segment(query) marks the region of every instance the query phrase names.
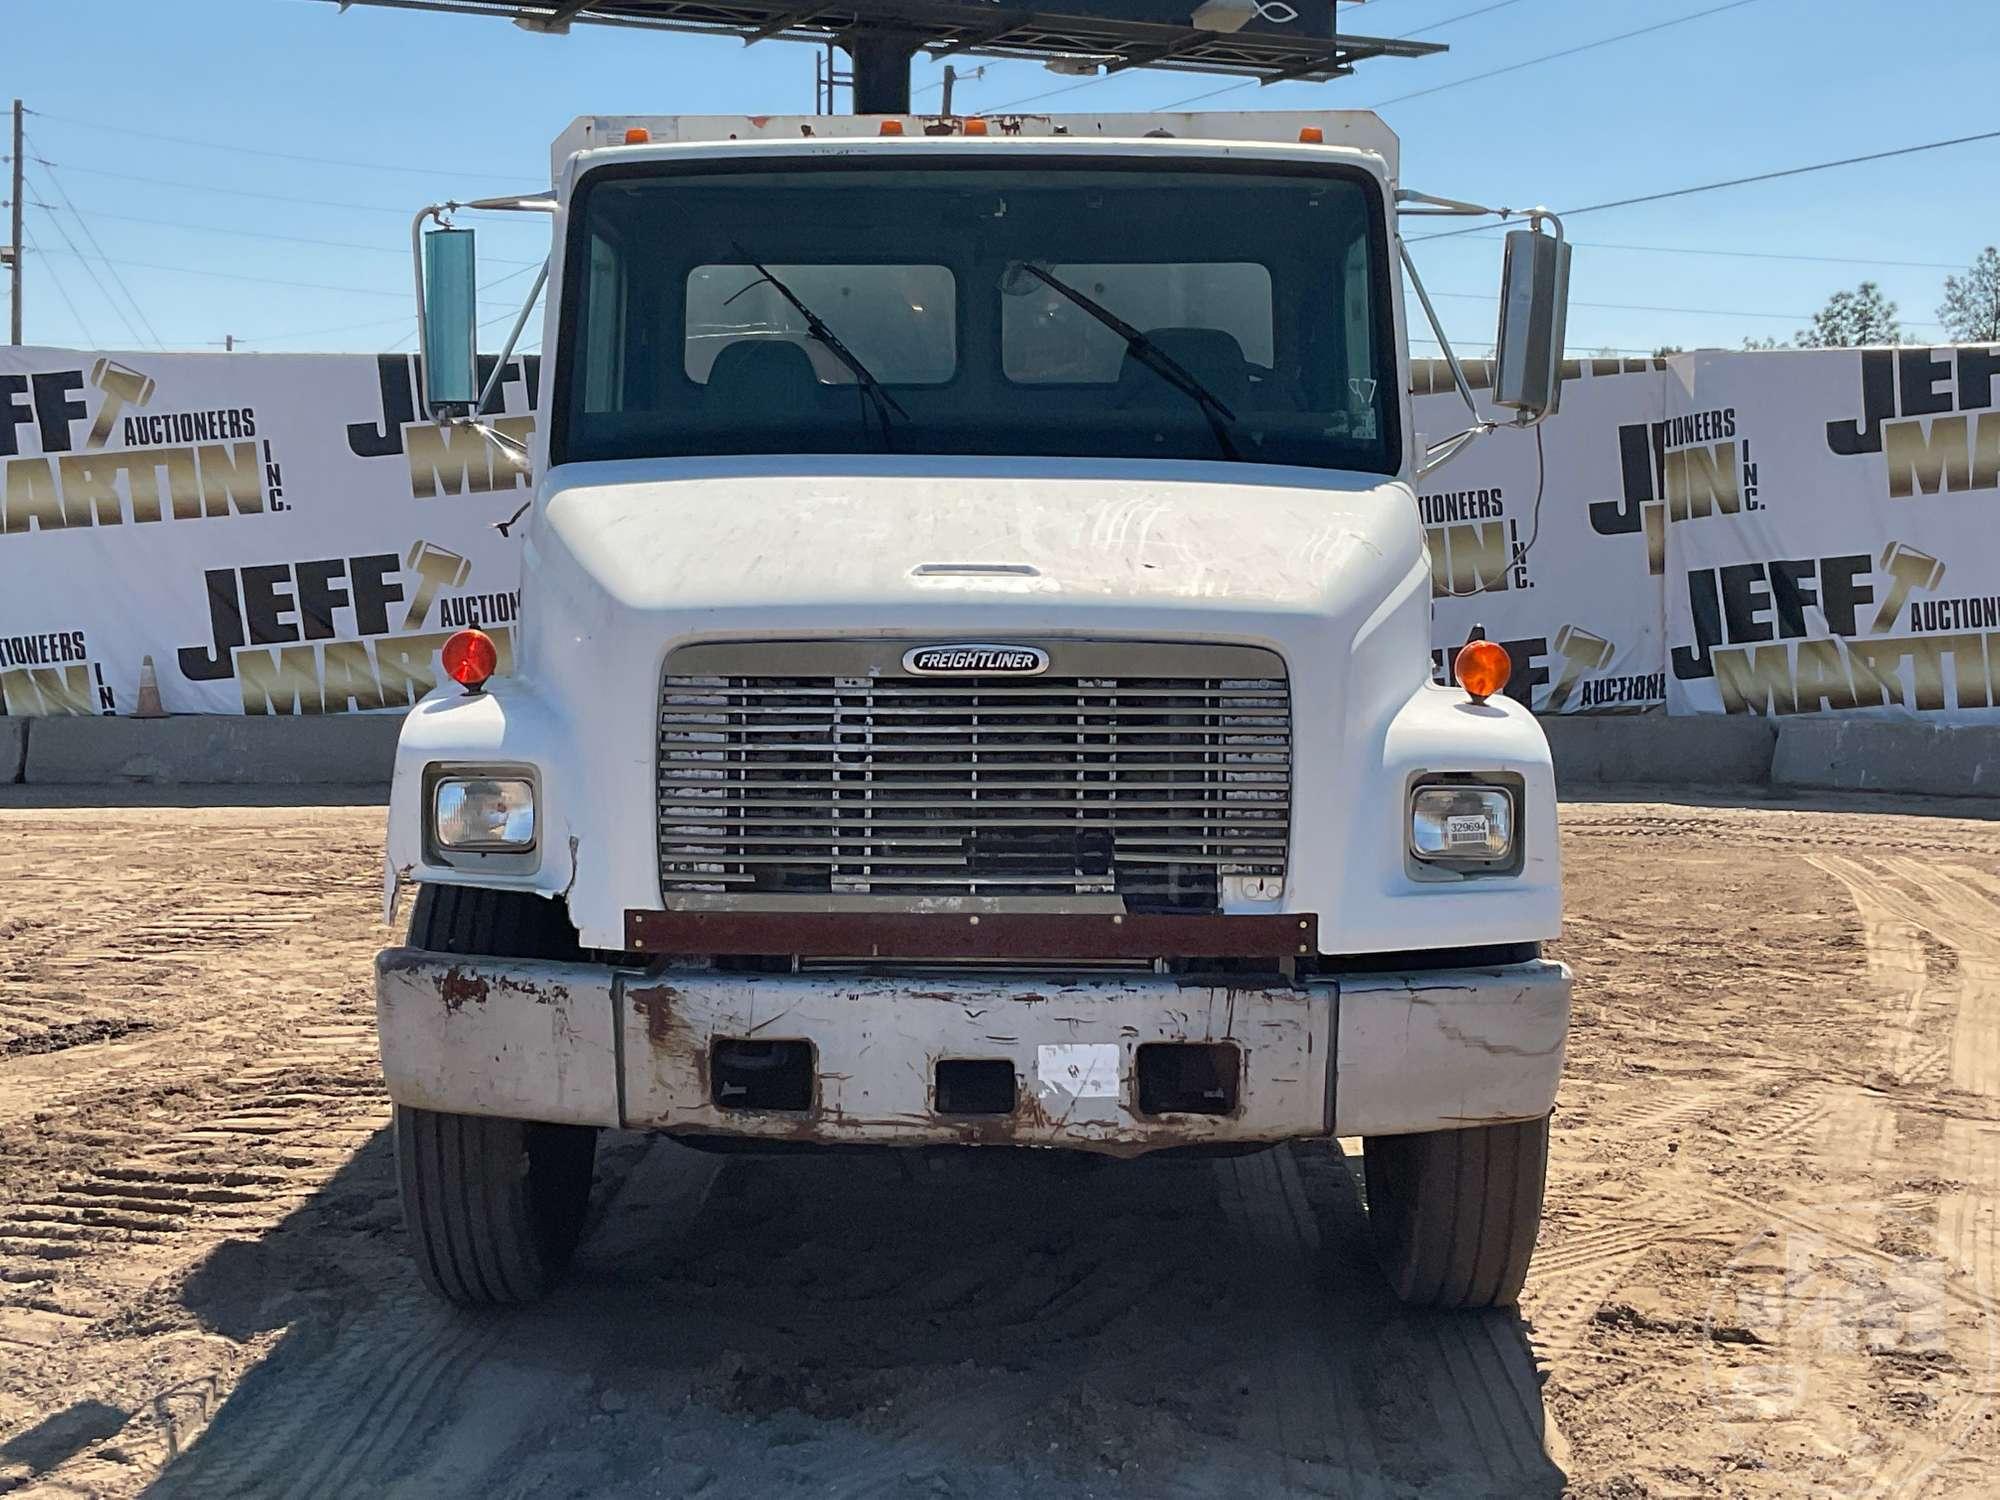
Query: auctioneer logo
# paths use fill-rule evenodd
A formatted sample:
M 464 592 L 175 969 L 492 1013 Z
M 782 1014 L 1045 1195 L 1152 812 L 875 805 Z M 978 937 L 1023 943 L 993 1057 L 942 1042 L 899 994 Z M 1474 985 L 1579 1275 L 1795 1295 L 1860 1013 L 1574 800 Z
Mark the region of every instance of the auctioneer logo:
M 1907 544 L 1891 541 L 1881 553 L 1756 561 L 1689 571 L 1686 582 L 1695 642 L 1670 651 L 1672 672 L 1681 681 L 1713 678 L 1726 712 L 1783 715 L 1863 708 L 1904 707 L 1919 711 L 1992 707 L 2000 696 L 2000 595 L 1937 596 L 1949 569 L 1945 561 Z M 1810 636 L 1808 608 L 1819 612 L 1828 634 Z
M 1664 575 L 1667 524 L 1760 509 L 1758 469 L 1748 437 L 1738 435 L 1736 408 L 1723 407 L 1648 423 L 1622 424 L 1618 430 L 1622 499 L 1590 503 L 1588 510 L 1593 530 L 1606 536 L 1645 532 L 1650 574 Z
M 4 459 L 4 489 L 0 489 L 0 535 L 82 527 L 210 518 L 284 510 L 281 470 L 268 440 L 259 442 L 256 409 L 249 405 L 202 409 L 150 410 L 158 390 L 153 376 L 107 357 L 89 367 L 0 375 L 0 459 Z
M 1517 519 L 1508 512 L 1504 491 L 1499 486 L 1417 496 L 1432 570 L 1432 597 L 1439 598 L 1532 588 Z
M 45 717 L 116 712 L 115 691 L 106 683 L 100 662 L 94 659 L 84 629 L 63 628 L 0 637 L 0 713 L 15 717 Z
M 347 433 L 350 450 L 362 459 L 402 455 L 407 461 L 411 498 L 421 500 L 445 496 L 475 495 L 526 487 L 533 482 L 525 460 L 467 423 L 444 424 L 418 420 L 416 398 L 421 366 L 417 356 L 380 355 L 377 361 L 381 411 L 378 421 L 348 424 Z M 488 426 L 526 447 L 535 432 L 540 366 L 540 356 L 528 355 L 505 365 L 497 395 L 503 399 L 510 386 L 521 385 L 529 413 L 488 418 Z M 494 357 L 481 356 L 477 373 L 482 389 L 493 372 Z
M 498 648 L 501 674 L 511 670 L 512 622 L 518 613 L 517 592 L 467 592 L 474 565 L 462 555 L 420 538 L 402 554 L 383 553 L 205 570 L 211 642 L 178 650 L 179 670 L 189 681 L 237 680 L 244 714 L 321 714 L 411 706 L 437 685 L 436 654 L 455 629 L 472 624 L 488 629 Z
M 1842 457 L 1881 453 L 1885 457 L 1889 498 L 1910 499 L 1918 495 L 2000 489 L 2000 410 L 1994 410 L 1994 378 L 2000 371 L 2000 346 L 1961 346 L 1938 355 L 1928 348 L 1870 350 L 1860 353 L 1861 417 L 1826 423 L 1829 450 Z

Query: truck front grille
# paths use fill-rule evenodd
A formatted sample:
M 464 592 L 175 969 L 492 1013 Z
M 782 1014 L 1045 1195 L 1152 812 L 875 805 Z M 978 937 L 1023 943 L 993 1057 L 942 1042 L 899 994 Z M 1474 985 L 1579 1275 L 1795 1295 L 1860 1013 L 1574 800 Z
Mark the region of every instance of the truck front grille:
M 1017 897 L 1105 896 L 1133 909 L 1215 909 L 1224 875 L 1283 880 L 1288 851 L 1291 732 L 1288 683 L 1278 656 L 1250 648 L 1103 643 L 1049 647 L 1057 677 L 921 677 L 902 675 L 898 648 L 872 647 L 887 662 L 857 658 L 872 648 L 826 642 L 732 648 L 762 666 L 781 660 L 796 671 L 727 672 L 732 647 L 702 645 L 675 654 L 663 683 L 659 729 L 660 873 L 664 892 L 746 896 Z M 1184 662 L 1212 675 L 1172 673 Z

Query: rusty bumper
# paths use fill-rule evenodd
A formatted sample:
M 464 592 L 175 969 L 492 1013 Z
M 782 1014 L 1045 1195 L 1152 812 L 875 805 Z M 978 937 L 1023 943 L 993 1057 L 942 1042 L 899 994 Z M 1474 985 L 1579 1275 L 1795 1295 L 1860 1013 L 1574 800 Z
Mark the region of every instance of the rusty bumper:
M 1067 1147 L 1123 1154 L 1171 1146 L 1432 1129 L 1538 1116 L 1552 1104 L 1567 1024 L 1569 980 L 1561 965 L 1539 963 L 1445 974 L 1360 976 L 1309 985 L 1184 983 L 1163 975 L 1039 981 L 1013 976 L 760 975 L 463 958 L 394 948 L 378 956 L 377 994 L 384 1072 L 397 1102 L 450 1112 L 789 1141 L 897 1144 L 999 1143 Z M 1224 1044 L 1237 1073 L 1227 1113 L 1147 1113 L 1140 1107 L 1139 1050 L 1151 1044 Z M 738 1109 L 712 1075 L 718 1042 L 800 1042 L 810 1048 L 811 1075 L 802 1108 Z M 956 1060 L 1005 1061 L 1016 1079 L 1011 1110 L 959 1116 L 940 1109 L 937 1064 Z

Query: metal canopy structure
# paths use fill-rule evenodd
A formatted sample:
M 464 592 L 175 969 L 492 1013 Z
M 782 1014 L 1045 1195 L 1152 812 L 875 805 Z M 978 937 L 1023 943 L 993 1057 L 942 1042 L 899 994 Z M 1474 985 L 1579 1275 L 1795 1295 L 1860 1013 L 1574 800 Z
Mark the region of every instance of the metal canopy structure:
M 843 45 L 857 61 L 857 112 L 907 112 L 907 103 L 872 104 L 863 99 L 860 72 L 923 52 L 939 58 L 959 54 L 1053 62 L 1085 72 L 1093 64 L 1108 72 L 1145 68 L 1250 76 L 1264 83 L 1329 80 L 1351 73 L 1356 63 L 1376 57 L 1419 57 L 1448 50 L 1440 44 L 1339 34 L 1336 0 L 1051 0 L 1046 8 L 1016 8 L 983 0 L 559 0 L 331 0 L 345 10 L 352 4 L 505 18 L 527 30 L 561 34 L 574 23 L 730 35 L 751 43 L 769 39 Z M 1217 14 L 1206 26 L 1195 22 L 1195 6 Z

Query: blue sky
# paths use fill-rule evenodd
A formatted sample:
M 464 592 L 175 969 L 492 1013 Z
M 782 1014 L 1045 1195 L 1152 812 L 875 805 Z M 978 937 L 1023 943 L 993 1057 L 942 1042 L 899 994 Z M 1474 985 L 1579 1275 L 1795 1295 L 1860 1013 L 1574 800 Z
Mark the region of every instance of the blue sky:
M 0 103 L 18 93 L 29 104 L 28 341 L 91 348 L 218 348 L 226 333 L 263 352 L 394 348 L 409 330 L 408 216 L 426 200 L 527 188 L 545 180 L 548 141 L 580 113 L 811 112 L 814 48 L 580 26 L 565 37 L 532 36 L 501 21 L 289 0 L 0 0 Z M 1241 87 L 1202 101 L 1201 108 L 1378 108 L 1403 138 L 1405 181 L 1433 193 L 1565 208 L 1992 129 L 2000 6 L 1979 0 L 1372 0 L 1342 9 L 1347 30 L 1449 42 L 1444 56 L 1371 62 L 1336 84 Z M 1932 338 L 1943 276 L 2000 238 L 2000 140 L 1574 220 L 1573 349 L 1735 346 L 1747 335 L 1789 337 L 1833 291 L 1873 278 L 1896 300 L 1912 335 Z M 1228 77 L 1134 71 L 1081 88 L 1030 63 L 994 63 L 959 87 L 959 111 L 1153 109 L 1230 85 Z M 1491 341 L 1498 245 L 1476 234 L 1423 246 L 1418 258 L 1453 336 L 1476 348 Z M 542 247 L 540 220 L 481 231 L 495 343 Z M 1532 60 L 1666 21 L 1660 30 L 1544 63 Z M 917 107 L 936 102 L 937 64 L 919 61 Z

